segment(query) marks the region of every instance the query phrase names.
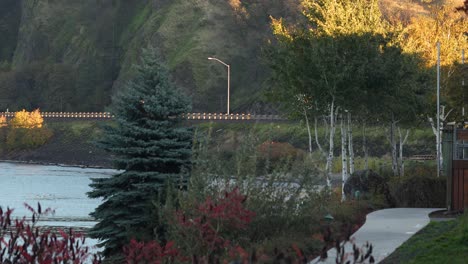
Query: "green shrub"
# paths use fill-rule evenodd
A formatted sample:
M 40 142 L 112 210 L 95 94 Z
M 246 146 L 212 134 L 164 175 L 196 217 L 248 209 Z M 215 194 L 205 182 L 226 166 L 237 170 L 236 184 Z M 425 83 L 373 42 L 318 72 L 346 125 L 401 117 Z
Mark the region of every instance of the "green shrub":
M 438 178 L 429 176 L 415 176 L 413 177 L 407 177 L 400 179 L 395 179 L 391 184 L 391 192 L 396 204 L 396 207 L 411 207 L 434 208 L 441 208 L 445 207 L 446 197 L 446 178 L 442 177 Z
M 241 135 L 242 139 L 236 144 L 232 144 L 231 155 L 224 155 L 225 149 L 220 148 L 211 139 L 211 129 L 205 134 L 198 131 L 194 143 L 193 160 L 194 164 L 188 190 L 180 200 L 180 208 L 187 208 L 202 201 L 207 197 L 215 197 L 217 192 L 221 189 L 230 189 L 237 187 L 242 195 L 247 195 L 246 208 L 256 212 L 256 216 L 247 229 L 243 232 L 242 237 L 247 237 L 249 242 L 258 243 L 285 235 L 292 236 L 296 235 L 309 236 L 320 228 L 316 225 L 323 214 L 323 196 L 317 190 L 316 186 L 324 181 L 322 173 L 316 168 L 316 164 L 306 155 L 297 155 L 297 149 L 288 144 L 274 143 L 272 149 L 267 149 L 272 146 L 261 145 L 262 139 L 257 138 L 250 130 Z M 267 150 L 273 150 L 274 156 L 273 161 L 268 154 L 272 154 Z
M 356 171 L 346 182 L 344 187 L 344 191 L 347 197 L 354 199 L 365 199 L 369 200 L 373 202 L 379 207 L 390 207 L 394 205 L 394 202 L 389 190 L 388 182 L 391 177 L 379 175 L 375 172 L 371 170 L 367 171 L 363 170 L 361 171 Z M 358 194 L 356 193 L 359 192 L 359 197 L 354 197 Z
M 423 176 L 430 177 L 436 177 L 437 175 L 437 165 L 435 161 L 436 160 L 418 161 L 410 160 L 405 162 L 405 175 Z
M 29 129 L 23 128 L 12 128 L 7 131 L 6 140 L 6 146 L 7 150 L 22 150 L 36 148 L 44 144 L 52 137 L 53 133 L 52 131 L 46 128 L 42 127 L 43 128 L 33 128 Z

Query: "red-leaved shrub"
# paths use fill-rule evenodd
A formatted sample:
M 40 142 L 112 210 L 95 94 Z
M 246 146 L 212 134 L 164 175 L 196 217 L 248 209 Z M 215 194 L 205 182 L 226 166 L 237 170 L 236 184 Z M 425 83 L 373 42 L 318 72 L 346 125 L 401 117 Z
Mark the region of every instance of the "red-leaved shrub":
M 161 246 L 160 244 L 155 241 L 146 242 L 139 242 L 134 239 L 132 239 L 128 245 L 124 246 L 123 250 L 126 257 L 126 264 L 154 264 L 169 263 L 167 262 L 173 263 L 175 259 L 179 256 L 179 251 L 174 248 L 174 242 L 168 242 L 165 246 Z
M 90 263 L 97 264 L 102 262 L 97 255 L 90 254 L 88 246 L 84 246 L 85 238 L 82 234 L 74 232 L 71 228 L 66 233 L 62 230 L 58 230 L 58 235 L 49 229 L 36 227 L 36 224 L 42 216 L 52 213 L 50 207 L 43 212 L 39 203 L 36 210 L 27 204 L 24 205 L 32 214 L 31 220 L 27 220 L 24 216 L 22 219 L 12 219 L 12 215 L 13 209 L 3 210 L 0 206 L 0 263 L 42 264 L 69 263 L 77 264 L 86 263 Z
M 191 238 L 192 249 L 196 250 L 195 252 L 208 256 L 214 253 L 220 253 L 234 246 L 230 240 L 231 237 L 236 235 L 240 230 L 245 229 L 255 215 L 255 213 L 245 208 L 244 203 L 247 197 L 242 195 L 237 188 L 229 192 L 225 191 L 223 196 L 216 199 L 209 197 L 192 212 L 176 211 L 177 229 L 180 237 L 184 237 Z
M 175 236 L 179 237 L 177 250 L 174 242 L 170 241 L 164 247 L 155 241 L 147 242 L 139 242 L 132 240 L 129 245 L 125 246 L 123 250 L 126 257 L 126 264 L 152 264 L 167 263 L 175 261 L 181 262 L 204 263 L 212 263 L 215 259 L 219 261 L 221 257 L 226 256 L 229 254 L 238 256 L 241 248 L 229 239 L 241 230 L 245 229 L 256 213 L 245 209 L 244 204 L 246 198 L 237 188 L 229 192 L 225 192 L 219 197 L 213 198 L 209 197 L 203 202 L 194 206 L 192 210 L 181 211 L 181 210 L 175 212 L 175 220 L 172 224 L 172 228 Z

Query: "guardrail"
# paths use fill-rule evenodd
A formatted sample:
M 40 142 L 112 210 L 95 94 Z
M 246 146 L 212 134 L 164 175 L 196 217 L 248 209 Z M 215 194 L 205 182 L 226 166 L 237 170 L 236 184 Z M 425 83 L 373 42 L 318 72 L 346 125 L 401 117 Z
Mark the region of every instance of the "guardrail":
M 109 119 L 114 117 L 111 113 L 107 112 L 42 112 L 40 113 L 43 118 L 94 118 L 105 119 Z M 15 114 L 15 112 L 0 112 L 0 116 L 4 116 L 8 118 L 13 118 Z
M 436 155 L 428 154 L 424 155 L 414 155 L 410 157 L 407 158 L 410 160 L 436 160 Z
M 262 115 L 240 114 L 234 114 L 212 113 L 190 113 L 182 115 L 182 118 L 189 120 L 287 120 L 277 115 Z
M 247 120 L 268 120 L 275 121 L 288 120 L 278 115 L 262 115 L 240 114 L 234 114 L 212 113 L 187 113 L 182 115 L 182 118 L 188 120 L 240 120 L 238 121 Z M 111 119 L 115 116 L 108 112 L 41 112 L 41 116 L 44 118 L 65 118 L 88 119 Z M 8 118 L 13 118 L 16 112 L 0 112 L 0 116 L 4 116 Z

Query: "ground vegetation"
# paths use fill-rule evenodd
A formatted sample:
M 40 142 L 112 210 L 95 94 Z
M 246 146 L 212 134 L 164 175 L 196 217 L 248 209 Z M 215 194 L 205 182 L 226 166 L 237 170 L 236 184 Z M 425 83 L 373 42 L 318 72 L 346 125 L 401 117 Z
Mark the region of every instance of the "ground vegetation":
M 402 245 L 381 263 L 462 263 L 466 262 L 467 253 L 467 246 L 466 242 L 468 231 L 467 215 L 462 215 L 455 220 L 436 222 L 432 222 Z

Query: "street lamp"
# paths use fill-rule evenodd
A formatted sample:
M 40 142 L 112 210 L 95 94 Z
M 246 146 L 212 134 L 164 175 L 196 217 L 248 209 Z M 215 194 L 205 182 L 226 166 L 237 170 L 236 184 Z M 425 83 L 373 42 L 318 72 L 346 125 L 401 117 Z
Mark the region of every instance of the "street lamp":
M 208 57 L 209 60 L 214 60 L 222 64 L 227 67 L 227 90 L 227 113 L 229 116 L 230 112 L 230 65 L 216 58 L 212 57 Z

